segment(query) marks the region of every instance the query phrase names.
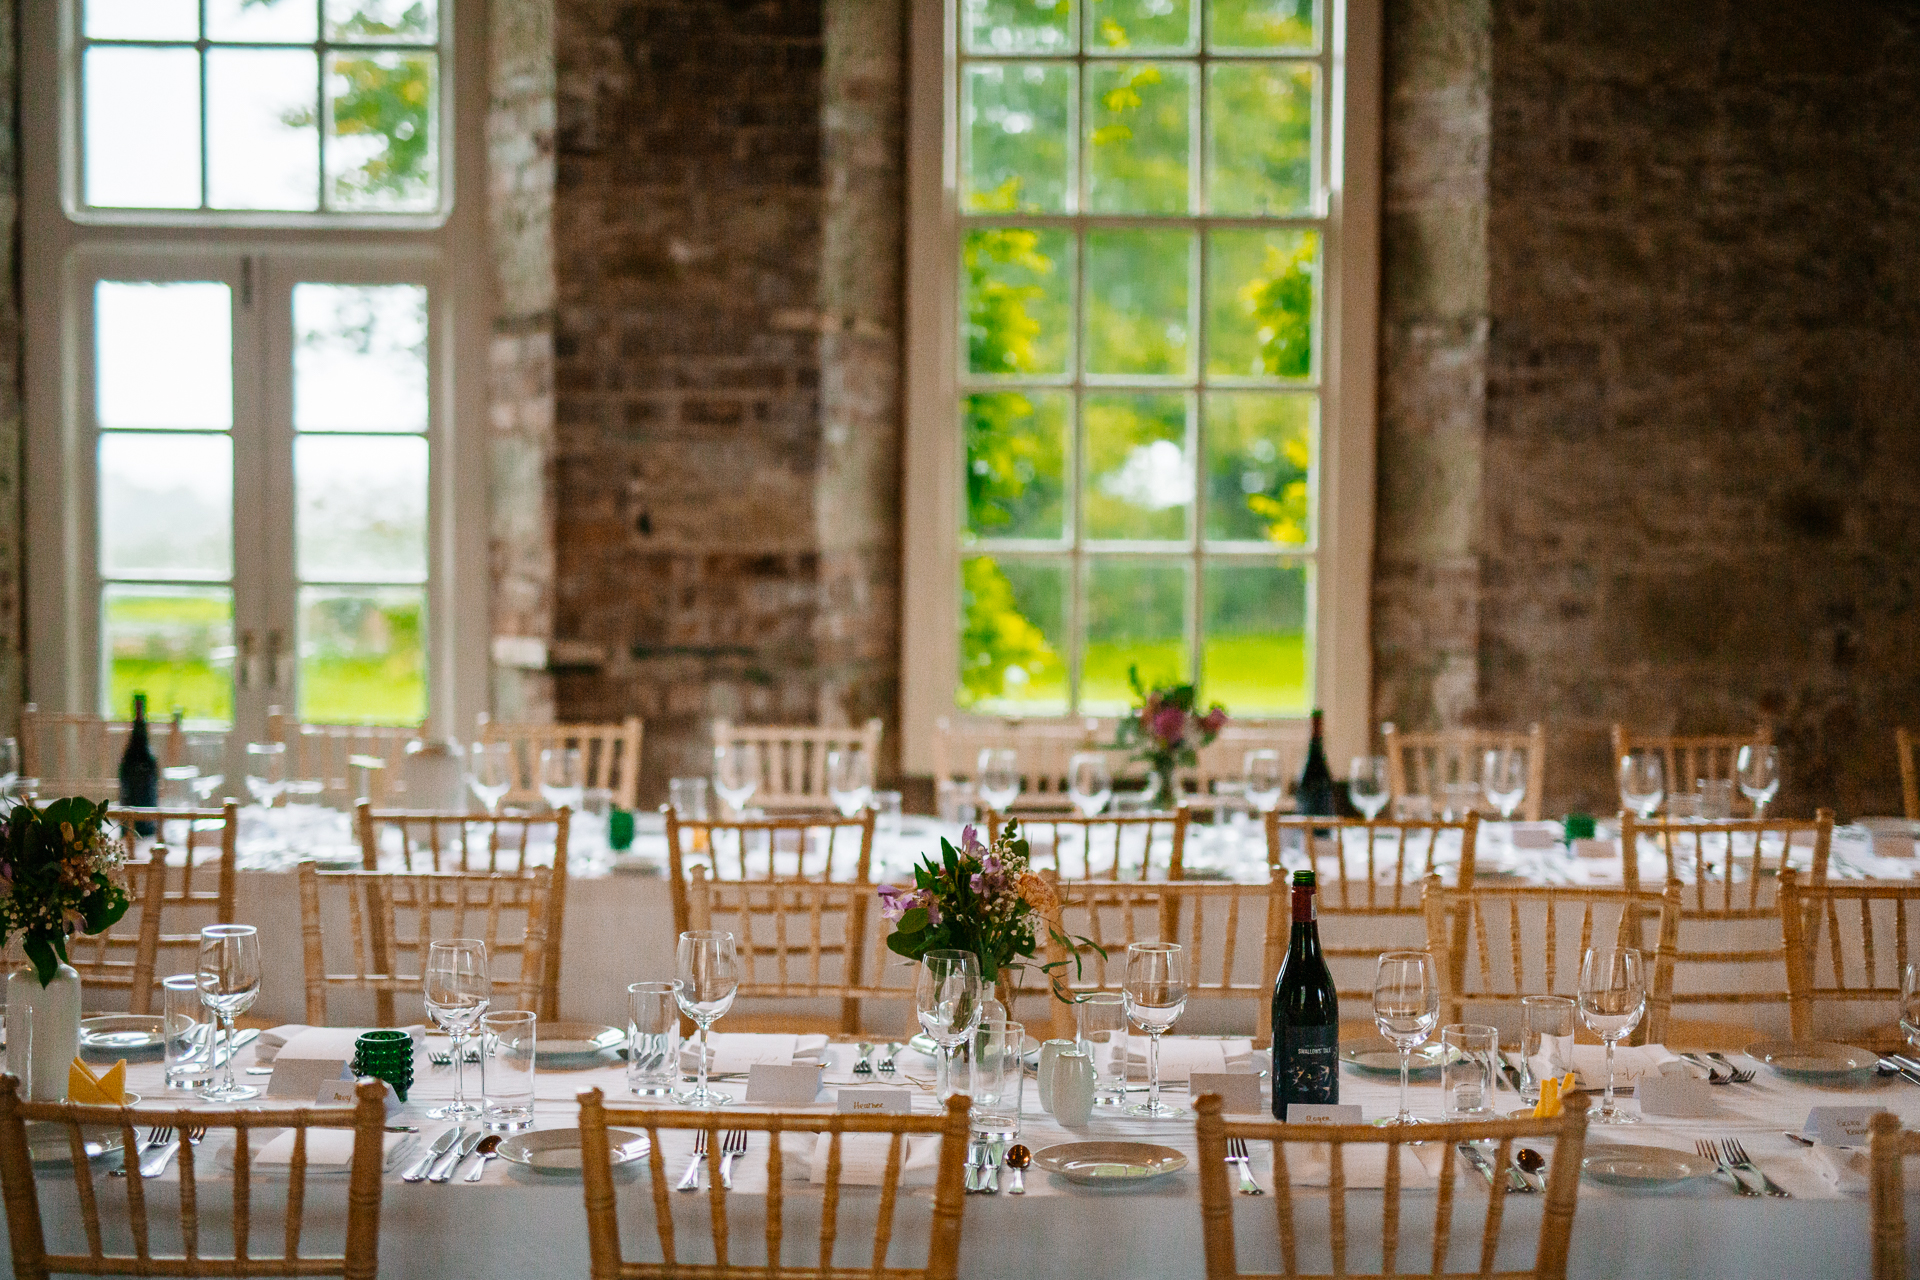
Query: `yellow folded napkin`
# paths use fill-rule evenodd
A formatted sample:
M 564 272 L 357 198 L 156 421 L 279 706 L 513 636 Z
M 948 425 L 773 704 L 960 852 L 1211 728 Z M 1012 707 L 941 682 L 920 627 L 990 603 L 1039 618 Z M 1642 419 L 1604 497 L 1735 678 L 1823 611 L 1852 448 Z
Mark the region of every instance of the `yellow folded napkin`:
M 1560 1078 L 1549 1077 L 1542 1080 L 1539 1100 L 1533 1113 L 1533 1118 L 1554 1118 L 1559 1116 L 1563 1109 L 1562 1103 L 1563 1095 L 1575 1090 L 1577 1082 L 1576 1074 L 1570 1071 Z
M 75 1056 L 69 1070 L 68 1100 L 80 1104 L 120 1106 L 124 1104 L 126 1063 L 124 1059 L 118 1061 L 102 1075 L 96 1076 L 90 1067 L 79 1058 Z

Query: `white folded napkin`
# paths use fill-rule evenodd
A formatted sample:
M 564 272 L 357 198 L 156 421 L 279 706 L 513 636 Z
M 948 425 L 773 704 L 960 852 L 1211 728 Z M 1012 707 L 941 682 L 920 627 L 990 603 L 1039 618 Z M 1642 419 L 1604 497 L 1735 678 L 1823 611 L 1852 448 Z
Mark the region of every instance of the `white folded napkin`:
M 841 1185 L 883 1185 L 891 1135 L 871 1133 L 841 1134 Z M 830 1134 L 822 1132 L 816 1134 L 787 1132 L 780 1135 L 784 1178 L 825 1183 L 829 1157 Z M 936 1180 L 941 1140 L 938 1135 L 909 1135 L 900 1168 L 900 1185 L 932 1185 Z
M 798 1062 L 825 1063 L 828 1041 L 828 1036 L 760 1033 L 722 1033 L 709 1036 L 709 1071 L 718 1074 L 743 1073 L 755 1064 L 789 1065 Z M 697 1071 L 699 1063 L 699 1040 L 691 1037 L 682 1044 L 681 1061 L 682 1071 Z
M 341 1056 L 351 1059 L 357 1036 L 369 1028 L 316 1028 L 303 1024 L 286 1024 L 260 1032 L 254 1043 L 255 1061 L 263 1065 L 272 1063 L 290 1041 L 302 1037 L 301 1045 L 295 1050 L 303 1056 Z M 419 1023 L 400 1029 L 408 1031 L 417 1049 L 425 1035 L 425 1027 Z M 334 1054 L 337 1037 L 344 1037 L 344 1053 Z M 318 1038 L 306 1039 L 309 1033 L 318 1033 Z
M 1806 1160 L 1826 1183 L 1841 1194 L 1857 1196 L 1868 1194 L 1870 1186 L 1870 1165 L 1868 1152 L 1864 1149 L 1851 1147 L 1838 1147 L 1821 1144 L 1807 1149 L 1802 1153 Z
M 1211 1039 L 1167 1036 L 1162 1039 L 1160 1047 L 1160 1078 L 1163 1084 L 1187 1082 L 1194 1073 L 1220 1073 L 1238 1069 L 1247 1069 L 1252 1059 L 1252 1039 Z M 1148 1044 L 1145 1036 L 1129 1036 L 1127 1042 L 1129 1079 L 1146 1080 L 1148 1072 Z
M 355 1134 L 350 1130 L 327 1128 L 310 1128 L 307 1132 L 307 1165 L 313 1169 L 346 1170 L 351 1164 Z M 291 1166 L 296 1130 L 286 1128 L 253 1154 L 252 1161 L 257 1166 Z M 408 1136 L 402 1133 L 385 1133 L 383 1137 L 383 1155 Z
M 1388 1147 L 1384 1144 L 1348 1144 L 1342 1148 L 1343 1182 L 1347 1188 L 1385 1188 Z M 1291 1182 L 1295 1186 L 1329 1186 L 1331 1182 L 1331 1146 L 1324 1143 L 1290 1143 L 1288 1147 L 1288 1170 Z M 1399 1147 L 1401 1187 L 1414 1188 L 1435 1186 L 1443 1157 L 1442 1144 L 1425 1143 Z
M 1663 1045 L 1651 1044 L 1642 1046 L 1617 1046 L 1614 1055 L 1614 1082 L 1617 1089 L 1632 1086 L 1641 1076 L 1658 1075 L 1663 1064 L 1681 1059 Z M 1570 1059 L 1581 1089 L 1603 1089 L 1607 1078 L 1605 1048 L 1600 1045 L 1574 1045 Z

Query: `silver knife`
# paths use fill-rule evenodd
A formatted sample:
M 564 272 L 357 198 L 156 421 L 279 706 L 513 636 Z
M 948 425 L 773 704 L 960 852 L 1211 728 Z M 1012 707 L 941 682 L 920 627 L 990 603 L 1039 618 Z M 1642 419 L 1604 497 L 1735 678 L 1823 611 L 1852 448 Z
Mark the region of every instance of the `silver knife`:
M 1495 1174 L 1490 1162 L 1485 1155 L 1470 1143 L 1464 1141 L 1457 1144 L 1457 1149 L 1470 1165 L 1480 1172 L 1491 1190 L 1495 1185 Z
M 383 1165 L 383 1172 L 390 1172 L 404 1161 L 411 1157 L 418 1145 L 417 1138 L 412 1135 L 408 1135 L 395 1145 L 393 1151 L 388 1154 Z
M 216 1052 L 212 1065 L 216 1068 L 226 1065 L 236 1051 L 258 1038 L 260 1032 L 254 1028 L 238 1032 L 230 1044 L 223 1044 Z
M 441 1134 L 418 1161 L 403 1172 L 402 1177 L 405 1182 L 418 1182 L 424 1179 L 433 1163 L 464 1137 L 464 1127 L 456 1125 Z
M 1514 1066 L 1512 1057 L 1503 1051 L 1498 1055 L 1503 1070 L 1516 1093 L 1523 1093 L 1523 1077 L 1518 1068 Z
M 428 1181 L 438 1183 L 450 1182 L 454 1171 L 475 1149 L 485 1134 L 484 1128 L 477 1127 L 462 1139 L 458 1144 L 443 1160 L 440 1166 L 429 1174 Z
M 1911 1083 L 1920 1084 L 1920 1072 L 1908 1065 L 1900 1058 L 1892 1055 L 1888 1055 L 1880 1060 L 1883 1065 L 1892 1069 L 1904 1079 Z

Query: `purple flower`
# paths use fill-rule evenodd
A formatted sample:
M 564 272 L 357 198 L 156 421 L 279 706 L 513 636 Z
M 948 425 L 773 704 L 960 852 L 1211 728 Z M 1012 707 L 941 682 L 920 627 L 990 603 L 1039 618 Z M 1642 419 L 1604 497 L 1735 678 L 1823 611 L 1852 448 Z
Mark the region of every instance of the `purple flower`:
M 980 839 L 976 827 L 968 823 L 962 830 L 959 852 L 963 855 L 984 858 L 987 853 L 987 847 Z
M 1171 747 L 1178 745 L 1185 735 L 1188 714 L 1177 706 L 1168 705 L 1160 708 L 1153 714 L 1150 727 L 1152 733 L 1164 746 Z
M 878 893 L 881 900 L 883 916 L 890 922 L 897 922 L 908 912 L 916 908 L 926 909 L 930 926 L 938 926 L 940 915 L 936 899 L 930 891 L 916 890 L 908 891 L 894 885 L 880 886 Z
M 998 858 L 990 855 L 983 859 L 981 872 L 973 875 L 970 882 L 973 891 L 984 899 L 990 900 L 1004 894 L 1008 886 L 1009 882 L 1002 863 Z

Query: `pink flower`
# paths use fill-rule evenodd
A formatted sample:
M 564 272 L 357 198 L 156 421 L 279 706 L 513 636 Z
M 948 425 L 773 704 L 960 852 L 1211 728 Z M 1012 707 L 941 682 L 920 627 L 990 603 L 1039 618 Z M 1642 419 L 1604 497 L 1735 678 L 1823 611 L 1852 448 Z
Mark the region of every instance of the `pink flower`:
M 1163 706 L 1153 713 L 1149 728 L 1152 735 L 1164 745 L 1170 747 L 1177 745 L 1185 735 L 1187 713 L 1174 706 Z
M 1211 736 L 1218 734 L 1220 730 L 1226 723 L 1228 718 L 1224 708 L 1216 703 L 1200 721 L 1202 727 L 1205 733 Z

